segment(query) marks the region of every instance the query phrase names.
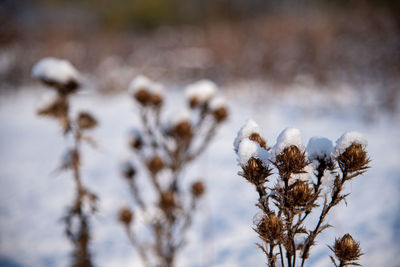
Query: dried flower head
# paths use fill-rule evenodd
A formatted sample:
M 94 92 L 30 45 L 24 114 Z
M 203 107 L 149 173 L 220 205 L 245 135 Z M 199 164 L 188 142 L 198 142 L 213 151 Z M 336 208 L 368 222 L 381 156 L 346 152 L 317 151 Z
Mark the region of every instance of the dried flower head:
M 86 112 L 80 112 L 78 116 L 77 122 L 80 129 L 91 129 L 97 126 L 97 121 L 90 113 Z
M 189 139 L 191 138 L 193 134 L 192 131 L 192 127 L 190 122 L 186 120 L 184 120 L 175 125 L 172 130 L 172 135 L 179 138 L 184 139 Z
M 269 214 L 265 214 L 263 218 L 260 220 L 256 226 L 256 231 L 262 239 L 268 242 L 272 243 L 281 239 L 283 234 L 284 229 L 283 228 L 283 223 L 281 219 L 277 217 L 275 213 L 271 213 Z
M 127 226 L 129 226 L 131 223 L 133 219 L 133 214 L 132 212 L 129 208 L 125 207 L 124 207 L 120 210 L 119 215 L 119 221 Z
M 56 98 L 51 102 L 45 106 L 39 109 L 37 112 L 38 115 L 50 116 L 51 117 L 58 118 L 58 119 L 67 117 L 69 107 L 68 104 L 67 98 L 63 96 L 59 96 Z
M 226 107 L 220 107 L 218 108 L 213 111 L 213 115 L 216 121 L 220 123 L 226 120 L 228 116 L 228 112 Z
M 338 156 L 337 159 L 339 165 L 342 169 L 350 172 L 361 171 L 362 171 L 368 168 L 368 164 L 370 161 L 366 152 L 363 145 L 356 143 L 353 142 L 350 146 L 345 149 L 345 151 Z
M 282 153 L 276 155 L 276 160 L 274 163 L 275 165 L 278 169 L 280 173 L 289 173 L 287 174 L 296 173 L 303 173 L 305 168 L 309 163 L 306 159 L 305 152 L 301 151 L 297 146 L 293 145 L 290 146 L 285 148 Z
M 271 149 L 267 147 L 266 142 L 260 135 L 259 133 L 252 133 L 249 137 L 249 139 L 256 142 L 263 148 L 267 150 L 269 150 Z
M 258 185 L 262 184 L 266 182 L 268 177 L 272 174 L 272 170 L 264 165 L 262 161 L 253 157 L 251 157 L 246 166 L 242 166 L 243 172 L 239 174 L 242 176 L 251 183 Z
M 198 181 L 194 183 L 193 182 L 191 189 L 192 194 L 195 198 L 199 198 L 200 197 L 204 194 L 205 190 L 204 182 Z
M 135 129 L 134 129 L 130 132 L 129 137 L 129 141 L 128 139 L 129 145 L 130 147 L 135 150 L 140 150 L 143 146 L 143 140 L 141 132 Z
M 314 191 L 307 183 L 307 182 L 302 181 L 298 181 L 289 189 L 288 194 L 288 199 L 289 205 L 298 206 L 306 206 L 312 204 L 316 199 L 316 194 L 315 196 Z
M 150 171 L 151 172 L 155 174 L 162 170 L 164 168 L 164 164 L 160 156 L 156 155 L 148 162 L 148 168 Z
M 159 204 L 160 208 L 166 211 L 172 211 L 175 206 L 175 200 L 174 193 L 171 191 L 164 193 L 161 197 Z
M 163 98 L 161 94 L 157 93 L 153 93 L 151 96 L 151 104 L 158 107 L 159 106 L 161 106 L 163 102 Z
M 336 239 L 335 241 L 334 248 L 330 247 L 330 249 L 334 252 L 336 256 L 340 261 L 340 262 L 344 264 L 349 263 L 349 262 L 358 260 L 361 255 L 362 257 L 362 254 L 359 243 L 354 240 L 351 235 L 347 233 L 341 238 Z
M 141 104 L 144 106 L 145 106 L 150 103 L 151 99 L 151 95 L 149 91 L 146 89 L 139 89 L 134 95 L 135 99 Z

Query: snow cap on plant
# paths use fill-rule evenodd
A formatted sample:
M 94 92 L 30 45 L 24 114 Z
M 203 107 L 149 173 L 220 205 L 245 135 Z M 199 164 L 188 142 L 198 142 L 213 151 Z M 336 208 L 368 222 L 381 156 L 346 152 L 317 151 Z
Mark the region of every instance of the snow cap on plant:
M 238 152 L 241 141 L 245 139 L 250 139 L 257 142 L 261 146 L 267 149 L 265 141 L 261 138 L 261 132 L 260 128 L 257 123 L 254 120 L 250 119 L 244 124 L 246 125 L 242 126 L 237 135 L 237 136 L 234 141 L 234 149 L 236 153 Z
M 336 142 L 336 149 L 335 147 L 336 155 L 336 159 L 341 169 L 351 172 L 364 172 L 368 168 L 369 168 L 368 164 L 370 160 L 366 151 L 367 141 L 360 133 L 356 132 L 345 132 Z
M 218 96 L 219 97 L 214 97 L 210 102 L 209 107 L 214 117 L 217 122 L 221 122 L 225 120 L 228 116 L 228 112 L 225 98 Z
M 342 153 L 349 147 L 354 143 L 359 144 L 365 149 L 368 144 L 368 142 L 364 136 L 360 133 L 355 131 L 348 131 L 350 132 L 346 132 L 336 141 L 336 145 L 335 150 L 336 155 L 340 155 Z
M 158 106 L 162 104 L 163 100 L 163 91 L 164 89 L 162 85 L 151 80 L 147 77 L 143 75 L 138 75 L 130 82 L 129 87 L 129 91 L 141 105 L 151 105 Z
M 196 82 L 189 85 L 185 88 L 185 94 L 189 102 L 190 107 L 192 108 L 205 105 L 210 100 L 214 97 L 214 96 L 218 90 L 218 89 L 217 85 L 213 82 L 209 80 L 204 79 Z
M 301 150 L 304 150 L 304 146 L 302 142 L 302 138 L 300 130 L 296 128 L 288 127 L 281 132 L 278 137 L 276 143 L 273 148 L 273 153 L 276 155 L 281 154 L 284 150 L 284 149 L 289 147 L 291 146 L 295 146 Z
M 310 160 L 316 160 L 320 158 L 323 159 L 330 159 L 332 155 L 333 149 L 332 141 L 327 138 L 321 137 L 311 137 L 309 141 L 306 149 L 308 158 Z
M 31 73 L 32 77 L 36 78 L 40 80 L 47 85 L 51 86 L 55 88 L 62 94 L 68 94 L 73 92 L 79 87 L 80 81 L 80 75 L 73 65 L 68 61 L 63 59 L 59 59 L 51 57 L 47 57 L 38 61 L 33 67 Z

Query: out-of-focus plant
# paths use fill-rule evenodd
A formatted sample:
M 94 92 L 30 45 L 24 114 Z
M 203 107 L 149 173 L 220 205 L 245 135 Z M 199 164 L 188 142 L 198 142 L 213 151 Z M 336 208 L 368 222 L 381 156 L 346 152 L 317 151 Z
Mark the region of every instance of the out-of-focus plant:
M 196 207 L 205 190 L 204 183 L 200 180 L 193 183 L 190 188 L 182 188 L 182 171 L 203 152 L 210 143 L 221 123 L 227 119 L 228 113 L 224 100 L 220 97 L 216 96 L 217 86 L 209 80 L 203 80 L 188 86 L 186 90 L 187 98 L 187 103 L 190 109 L 182 112 L 177 116 L 165 123 L 163 116 L 164 112 L 163 105 L 165 100 L 161 85 L 150 80 L 143 76 L 138 76 L 130 83 L 130 89 L 137 104 L 141 123 L 141 129 L 133 131 L 129 140 L 129 145 L 134 152 L 136 159 L 135 165 L 128 161 L 123 164 L 123 174 L 129 186 L 136 205 L 134 213 L 127 207 L 122 208 L 118 218 L 125 228 L 130 240 L 138 251 L 145 266 L 175 266 L 177 253 L 186 245 L 185 238 L 186 233 L 192 222 Z M 137 235 L 138 230 L 133 221 L 143 222 L 150 230 L 150 236 Z M 151 193 L 145 195 L 142 188 L 138 186 L 138 178 L 148 179 L 151 185 Z M 140 166 L 142 171 L 140 176 L 136 175 L 137 171 L 136 166 Z M 150 195 L 156 198 L 151 200 Z M 139 220 L 133 219 L 138 216 Z
M 44 58 L 34 65 L 32 72 L 32 76 L 55 90 L 56 95 L 52 100 L 37 111 L 37 115 L 46 116 L 56 119 L 60 124 L 63 130 L 63 135 L 73 138 L 73 146 L 67 149 L 62 159 L 61 170 L 68 170 L 72 171 L 76 189 L 76 195 L 71 206 L 67 210 L 63 218 L 65 223 L 65 233 L 74 246 L 73 259 L 71 266 L 76 267 L 89 267 L 93 266 L 89 245 L 91 237 L 90 232 L 90 217 L 97 209 L 97 205 L 98 197 L 86 187 L 83 185 L 81 175 L 81 153 L 82 143 L 86 142 L 91 145 L 94 145 L 92 138 L 88 135 L 88 131 L 96 127 L 98 123 L 96 119 L 88 112 L 79 112 L 77 117 L 72 117 L 69 113 L 70 104 L 69 97 L 79 89 L 80 83 L 80 76 L 77 70 L 67 61 L 54 58 Z
M 311 138 L 306 149 L 302 144 L 300 130 L 293 128 L 287 128 L 279 136 L 276 143 L 271 150 L 261 135 L 260 128 L 254 121 L 250 120 L 239 132 L 234 144 L 234 148 L 242 170 L 239 174 L 249 182 L 254 185 L 259 195 L 257 206 L 261 211 L 254 217 L 254 229 L 261 240 L 258 246 L 265 254 L 268 260 L 268 266 L 275 266 L 279 265 L 288 267 L 303 266 L 310 255 L 310 250 L 315 243 L 318 235 L 330 226 L 326 221 L 327 215 L 333 208 L 346 199 L 349 194 L 343 193 L 344 185 L 349 181 L 365 172 L 369 167 L 369 160 L 366 150 L 367 141 L 358 132 L 347 132 L 338 139 L 335 149 L 329 139 L 318 137 Z M 337 239 L 331 249 L 336 257 L 330 256 L 335 266 L 341 266 L 360 265 L 356 262 L 362 254 L 359 244 L 348 233 L 341 238 Z M 312 213 L 318 215 L 316 223 L 313 227 L 307 220 Z M 271 180 L 274 170 L 277 172 L 276 182 L 272 185 Z

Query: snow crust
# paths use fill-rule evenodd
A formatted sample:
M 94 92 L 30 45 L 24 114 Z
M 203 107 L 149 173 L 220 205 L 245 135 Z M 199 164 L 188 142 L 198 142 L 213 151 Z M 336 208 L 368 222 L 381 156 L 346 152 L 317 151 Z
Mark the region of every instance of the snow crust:
M 307 146 L 306 151 L 309 159 L 312 160 L 319 158 L 330 158 L 332 154 L 333 150 L 333 146 L 332 141 L 327 138 L 323 137 L 316 136 L 311 138 L 310 139 Z
M 139 75 L 134 78 L 131 81 L 129 85 L 129 92 L 134 95 L 135 94 L 140 90 L 144 89 L 150 92 L 151 93 L 156 94 L 163 95 L 164 91 L 164 89 L 163 85 L 154 81 L 143 75 Z
M 368 143 L 366 139 L 361 133 L 354 131 L 348 131 L 350 132 L 345 132 L 336 142 L 335 152 L 337 156 L 338 155 L 342 153 L 350 146 L 354 143 L 362 145 L 365 149 Z
M 293 145 L 297 146 L 298 148 L 302 150 L 304 149 L 304 145 L 302 143 L 302 138 L 301 133 L 299 129 L 295 128 L 288 127 L 281 132 L 277 139 L 277 141 L 273 148 L 273 151 L 275 155 L 282 153 L 284 149 Z
M 209 106 L 211 110 L 217 110 L 217 109 L 226 107 L 226 100 L 225 98 L 221 96 L 216 96 L 218 97 L 214 97 L 210 102 Z
M 48 81 L 56 82 L 61 84 L 65 84 L 71 81 L 79 81 L 80 77 L 79 73 L 72 64 L 68 61 L 63 59 L 59 59 L 51 57 L 47 57 L 38 61 L 33 67 L 31 73 L 32 77 Z
M 240 143 L 238 151 L 238 161 L 241 166 L 245 166 L 249 160 L 249 159 L 253 157 L 261 160 L 264 166 L 268 166 L 269 163 L 270 153 L 259 145 L 258 143 L 249 139 L 243 139 Z
M 234 150 L 237 152 L 239 150 L 239 146 L 241 141 L 248 138 L 254 133 L 256 133 L 260 135 L 261 137 L 261 131 L 259 126 L 254 120 L 250 119 L 248 120 L 247 120 L 246 124 L 242 126 L 237 135 L 234 141 Z
M 199 103 L 199 104 L 203 104 L 210 100 L 215 95 L 218 90 L 218 89 L 217 85 L 213 82 L 209 80 L 204 79 L 196 82 L 189 85 L 185 88 L 185 94 L 188 99 L 196 98 Z

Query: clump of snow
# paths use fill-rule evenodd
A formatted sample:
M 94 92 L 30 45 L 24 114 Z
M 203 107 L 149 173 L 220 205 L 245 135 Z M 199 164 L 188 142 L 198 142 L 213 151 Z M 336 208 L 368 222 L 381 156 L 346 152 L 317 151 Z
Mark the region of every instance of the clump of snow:
M 289 128 L 291 127 L 284 129 L 280 134 L 277 139 L 277 141 L 273 149 L 274 154 L 277 155 L 283 152 L 284 149 L 293 145 L 298 147 L 298 148 L 302 150 L 304 149 L 304 147 L 302 143 L 302 138 L 300 130 L 296 128 Z
M 40 79 L 46 81 L 53 82 L 61 84 L 66 84 L 72 81 L 78 82 L 80 78 L 79 72 L 75 68 L 69 61 L 61 59 L 51 57 L 47 57 L 38 61 L 33 67 L 31 73 L 32 77 Z
M 178 112 L 177 112 L 170 118 L 168 123 L 167 124 L 167 129 L 170 129 L 179 124 L 183 122 L 190 122 L 191 120 L 191 118 L 190 113 L 188 109 L 183 109 Z
M 192 99 L 195 98 L 198 102 L 199 104 L 203 104 L 210 100 L 215 95 L 218 90 L 218 89 L 217 85 L 213 82 L 209 80 L 201 80 L 187 86 L 185 89 L 185 94 L 188 99 Z
M 217 110 L 217 109 L 226 107 L 226 102 L 225 98 L 221 97 L 223 96 L 220 96 L 213 98 L 210 102 L 209 106 L 211 110 Z
M 335 152 L 337 156 L 338 155 L 342 153 L 350 146 L 354 143 L 362 145 L 365 149 L 368 143 L 366 139 L 361 133 L 355 131 L 351 131 L 343 134 L 336 142 Z
M 146 90 L 150 92 L 151 93 L 156 94 L 163 95 L 164 89 L 163 85 L 154 81 L 143 75 L 139 75 L 132 79 L 129 85 L 129 92 L 134 95 L 135 94 L 139 91 L 142 90 Z
M 253 157 L 254 158 L 261 160 L 261 161 L 265 167 L 269 165 L 270 153 L 259 145 L 258 143 L 249 139 L 245 139 L 240 142 L 238 152 L 238 161 L 241 166 L 246 166 L 248 161 Z
M 260 127 L 258 125 L 254 120 L 250 119 L 249 119 L 244 126 L 242 126 L 237 135 L 237 136 L 234 141 L 234 149 L 237 153 L 238 152 L 240 143 L 243 139 L 247 139 L 248 138 L 254 133 L 261 135 Z
M 332 141 L 327 138 L 321 137 L 311 137 L 309 141 L 306 149 L 308 157 L 308 159 L 312 161 L 313 160 L 320 158 L 326 159 L 330 159 L 333 151 L 333 148 Z

